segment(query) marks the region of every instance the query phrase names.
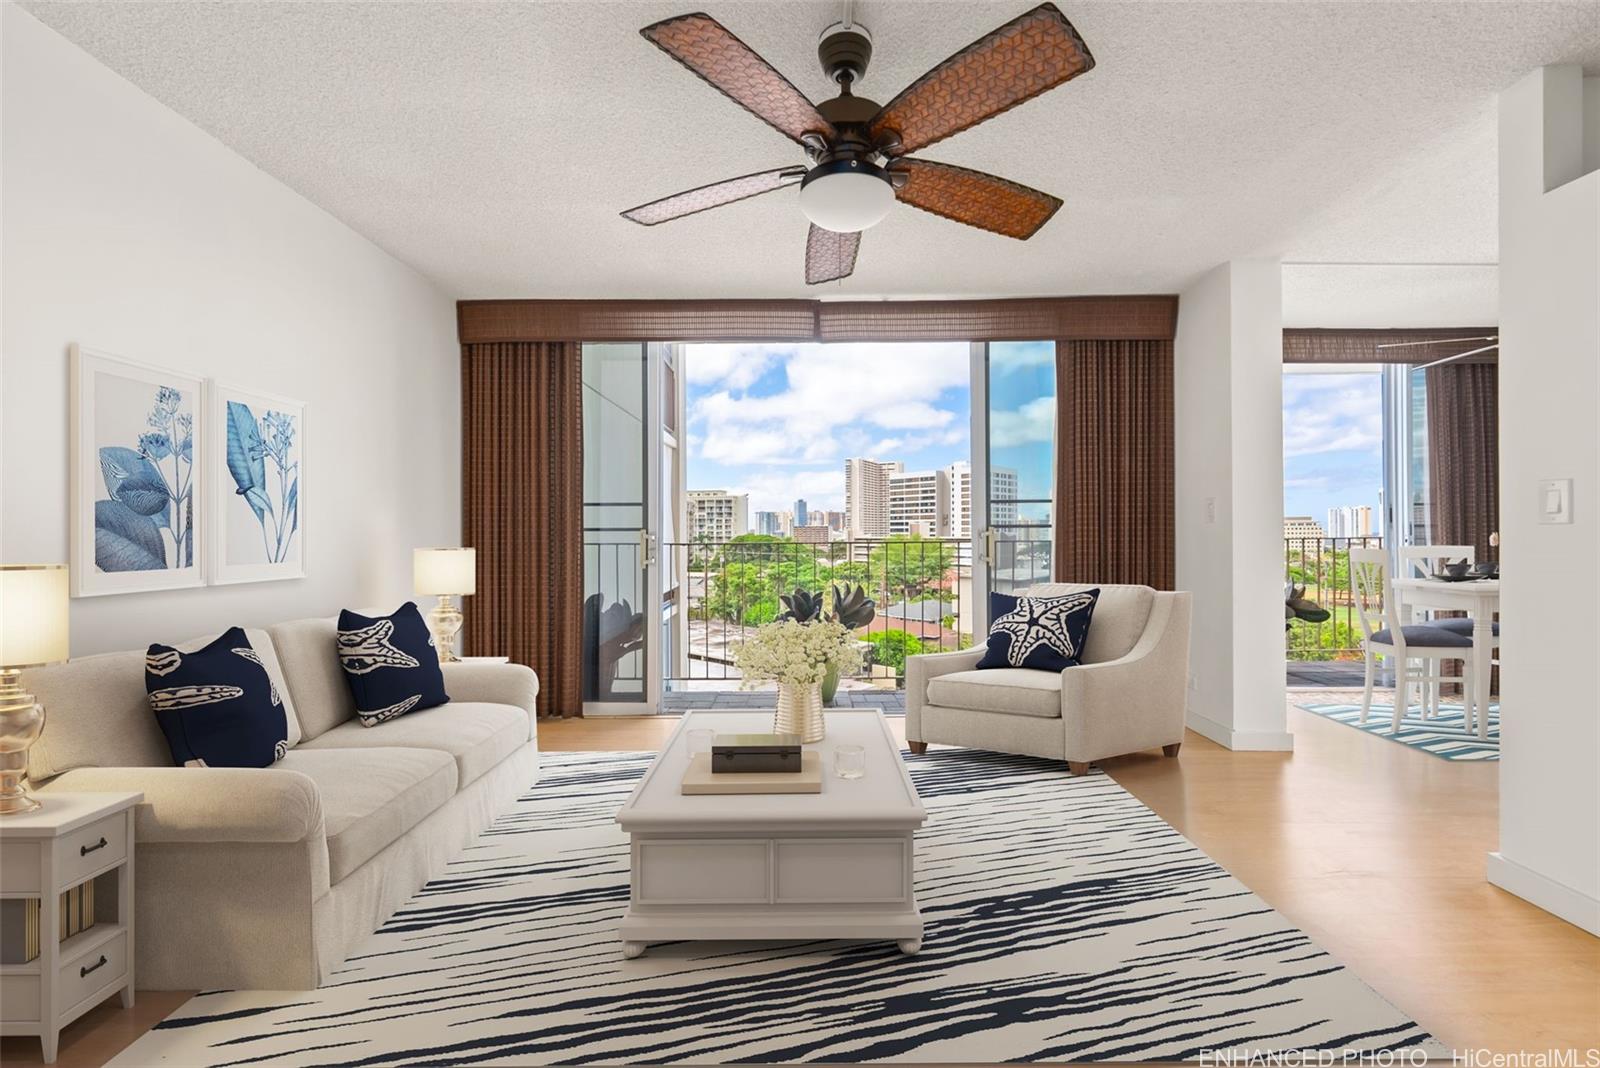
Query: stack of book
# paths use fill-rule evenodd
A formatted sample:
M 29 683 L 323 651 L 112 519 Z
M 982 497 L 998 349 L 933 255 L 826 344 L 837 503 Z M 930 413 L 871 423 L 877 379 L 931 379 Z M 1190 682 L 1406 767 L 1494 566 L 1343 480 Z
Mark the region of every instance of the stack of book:
M 38 958 L 41 947 L 41 899 L 32 897 L 0 899 L 0 964 L 26 964 Z M 59 900 L 58 939 L 63 941 L 93 927 L 95 923 L 95 882 L 91 879 L 61 894 Z

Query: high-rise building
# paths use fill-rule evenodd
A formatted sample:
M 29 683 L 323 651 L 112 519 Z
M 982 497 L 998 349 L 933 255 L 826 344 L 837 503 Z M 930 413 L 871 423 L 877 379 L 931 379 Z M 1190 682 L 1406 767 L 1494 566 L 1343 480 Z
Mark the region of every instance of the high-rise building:
M 1327 514 L 1327 533 L 1329 537 L 1344 538 L 1362 538 L 1372 536 L 1372 508 L 1367 505 L 1350 505 L 1330 508 Z
M 972 477 L 970 464 L 965 461 L 957 461 L 945 469 L 948 489 L 948 527 L 943 536 L 955 538 L 970 538 L 972 530 Z
M 826 512 L 826 524 L 831 531 L 842 533 L 846 532 L 846 514 L 842 511 L 830 510 Z
M 688 527 L 693 540 L 722 543 L 749 532 L 748 513 L 748 494 L 734 494 L 721 490 L 690 490 L 687 494 Z
M 1020 523 L 1020 511 L 1018 501 L 1020 495 L 1018 474 L 1014 469 L 995 467 L 990 470 L 990 519 L 992 524 L 1004 526 Z
M 807 502 L 804 498 L 798 498 L 794 503 L 794 511 L 793 509 L 794 522 L 796 526 L 802 526 L 809 525 L 810 521 L 810 513 Z
M 827 546 L 830 539 L 830 530 L 824 525 L 811 525 L 801 524 L 793 527 L 793 537 L 796 542 L 803 544 Z
M 903 465 L 897 461 L 882 462 L 865 458 L 850 458 L 845 461 L 846 528 L 851 538 L 858 539 L 884 538 L 889 535 L 889 480 L 903 471 Z
M 949 537 L 950 521 L 950 495 L 948 470 L 894 474 L 889 479 L 889 531 L 890 536 L 916 534 L 926 537 Z
M 1319 539 L 1325 536 L 1322 526 L 1310 516 L 1290 516 L 1284 518 L 1284 538 L 1290 540 L 1313 539 Z
M 781 513 L 774 511 L 758 511 L 755 515 L 755 533 L 763 535 L 770 535 L 775 536 L 781 534 Z

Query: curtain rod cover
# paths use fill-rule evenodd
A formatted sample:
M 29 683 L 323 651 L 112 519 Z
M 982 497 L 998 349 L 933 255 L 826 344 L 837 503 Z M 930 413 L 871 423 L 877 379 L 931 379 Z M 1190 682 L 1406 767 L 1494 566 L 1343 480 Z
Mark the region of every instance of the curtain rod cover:
M 1283 362 L 1287 364 L 1392 363 L 1423 364 L 1489 344 L 1482 341 L 1466 341 L 1453 344 L 1415 345 L 1405 348 L 1380 350 L 1377 346 L 1396 343 L 1490 337 L 1498 335 L 1498 327 L 1477 326 L 1450 328 L 1375 329 L 1284 329 L 1283 334 Z M 1462 363 L 1497 363 L 1497 351 L 1492 351 L 1465 358 Z

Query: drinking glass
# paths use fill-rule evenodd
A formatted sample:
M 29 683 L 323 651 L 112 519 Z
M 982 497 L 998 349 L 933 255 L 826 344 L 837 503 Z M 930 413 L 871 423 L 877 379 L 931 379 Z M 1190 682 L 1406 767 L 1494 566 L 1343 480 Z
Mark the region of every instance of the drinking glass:
M 712 753 L 715 731 L 703 728 L 697 728 L 686 731 L 686 746 L 687 752 L 690 757 L 703 753 Z
M 835 774 L 842 779 L 851 780 L 864 778 L 866 772 L 864 747 L 857 745 L 838 745 L 834 751 Z

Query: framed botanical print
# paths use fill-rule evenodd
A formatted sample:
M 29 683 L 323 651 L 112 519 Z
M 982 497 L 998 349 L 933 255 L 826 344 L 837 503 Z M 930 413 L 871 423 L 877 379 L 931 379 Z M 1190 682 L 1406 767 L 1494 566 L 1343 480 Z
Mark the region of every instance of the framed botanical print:
M 220 584 L 303 578 L 305 574 L 306 446 L 305 403 L 210 381 L 207 405 L 211 443 L 208 454 L 211 459 L 209 581 Z
M 201 507 L 207 463 L 201 448 L 204 428 L 202 380 L 186 373 L 138 363 L 74 344 L 70 351 L 70 557 L 73 595 L 78 597 L 201 586 L 204 582 L 203 561 L 206 518 Z

